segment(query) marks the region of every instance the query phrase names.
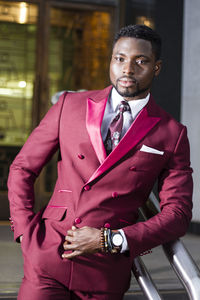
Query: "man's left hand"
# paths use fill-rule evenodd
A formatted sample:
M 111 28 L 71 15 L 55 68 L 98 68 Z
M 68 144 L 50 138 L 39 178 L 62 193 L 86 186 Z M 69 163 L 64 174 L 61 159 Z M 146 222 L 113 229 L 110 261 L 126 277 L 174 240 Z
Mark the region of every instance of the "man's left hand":
M 62 258 L 67 259 L 71 259 L 77 256 L 91 253 L 95 253 L 101 250 L 101 231 L 98 229 L 86 226 L 85 226 L 81 228 L 77 228 L 74 226 L 72 226 L 72 229 L 68 230 L 63 246 L 65 251 L 73 251 L 70 253 L 64 253 L 62 254 Z

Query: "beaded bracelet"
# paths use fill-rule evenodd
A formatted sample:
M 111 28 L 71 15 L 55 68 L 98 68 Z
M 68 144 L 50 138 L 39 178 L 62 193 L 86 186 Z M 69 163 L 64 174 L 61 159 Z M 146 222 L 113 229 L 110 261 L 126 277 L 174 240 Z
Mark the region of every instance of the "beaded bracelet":
M 112 247 L 110 241 L 110 229 L 106 228 L 101 228 L 101 241 L 100 239 L 101 247 L 101 251 L 106 253 L 110 252 L 110 251 Z
M 107 241 L 108 241 L 106 228 L 101 228 L 101 241 L 100 239 L 101 246 L 101 250 L 102 252 L 106 252 L 107 254 L 108 250 L 108 245 Z
M 101 232 L 100 241 L 101 251 L 104 252 L 105 252 L 105 248 L 104 235 L 104 228 L 101 228 Z
M 107 228 L 101 228 L 101 251 L 106 253 L 110 252 L 108 253 L 114 253 L 117 251 L 113 251 L 113 246 L 111 240 L 111 230 Z

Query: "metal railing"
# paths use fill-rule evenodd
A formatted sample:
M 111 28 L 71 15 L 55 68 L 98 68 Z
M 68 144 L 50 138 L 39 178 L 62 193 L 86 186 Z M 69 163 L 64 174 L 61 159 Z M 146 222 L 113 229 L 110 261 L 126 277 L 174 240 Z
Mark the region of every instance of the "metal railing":
M 200 271 L 198 267 L 191 256 L 188 251 L 183 244 L 180 239 L 162 245 L 164 252 L 176 274 L 186 291 L 190 300 L 200 300 Z M 145 265 L 140 257 L 136 257 L 133 262 L 132 271 L 141 289 L 148 300 L 158 300 L 163 299 L 155 285 Z M 144 209 L 140 209 L 141 216 L 146 220 L 150 214 L 152 215 L 160 211 L 159 202 L 156 197 L 152 192 L 149 198 L 150 205 Z
M 163 299 L 155 285 L 145 265 L 140 257 L 136 257 L 133 262 L 132 271 L 140 287 L 147 299 L 152 300 L 161 300 Z

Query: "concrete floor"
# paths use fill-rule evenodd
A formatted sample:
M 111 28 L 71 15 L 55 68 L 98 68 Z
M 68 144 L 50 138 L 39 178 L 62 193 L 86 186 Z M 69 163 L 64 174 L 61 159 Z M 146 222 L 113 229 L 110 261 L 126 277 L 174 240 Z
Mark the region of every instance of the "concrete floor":
M 8 225 L 0 224 L 0 299 L 16 299 L 17 292 L 23 275 L 23 261 L 22 259 L 20 245 L 14 242 L 13 241 L 13 235 Z M 161 247 L 156 247 L 158 248 L 153 249 L 153 253 L 143 256 L 142 258 L 152 277 L 158 289 L 163 291 L 164 293 L 167 292 L 167 296 L 163 299 L 172 299 L 169 294 L 169 291 L 179 291 L 178 300 L 187 299 L 187 297 L 181 296 L 182 285 L 172 269 L 168 261 L 165 256 Z M 184 244 L 192 256 L 194 260 L 200 268 L 200 236 L 188 234 L 181 239 Z M 131 299 L 133 289 L 135 293 L 134 299 L 145 299 L 140 292 L 140 288 L 134 278 L 132 278 L 131 286 L 129 292 L 125 298 L 126 300 Z

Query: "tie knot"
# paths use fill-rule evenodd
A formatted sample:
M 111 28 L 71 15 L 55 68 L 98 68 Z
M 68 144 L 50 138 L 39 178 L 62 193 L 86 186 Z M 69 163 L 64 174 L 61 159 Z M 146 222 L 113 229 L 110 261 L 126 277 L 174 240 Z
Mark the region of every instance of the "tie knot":
M 119 104 L 119 112 L 121 112 L 122 113 L 126 111 L 130 111 L 130 107 L 128 103 L 129 102 L 124 101 L 120 101 L 122 102 Z

